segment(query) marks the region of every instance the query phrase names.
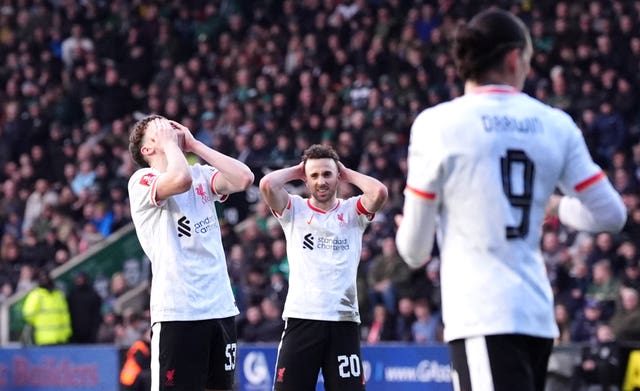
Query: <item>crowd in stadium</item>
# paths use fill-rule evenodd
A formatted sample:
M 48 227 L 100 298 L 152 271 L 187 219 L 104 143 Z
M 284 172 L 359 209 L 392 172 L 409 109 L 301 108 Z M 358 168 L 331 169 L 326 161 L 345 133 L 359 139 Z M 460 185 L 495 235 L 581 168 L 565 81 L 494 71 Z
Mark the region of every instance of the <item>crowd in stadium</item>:
M 437 250 L 428 265 L 413 271 L 401 261 L 395 247 L 395 217 L 401 210 L 406 172 L 406 153 L 411 122 L 422 109 L 462 95 L 463 89 L 449 53 L 449 42 L 458 20 L 465 20 L 489 3 L 507 8 L 525 20 L 532 32 L 535 52 L 524 92 L 571 114 L 583 131 L 593 157 L 606 171 L 627 206 L 629 219 L 621 235 L 575 233 L 553 220 L 546 222 L 541 247 L 554 290 L 561 343 L 597 341 L 598 329 L 608 325 L 619 340 L 640 341 L 640 186 L 640 97 L 640 1 L 408 1 L 394 0 L 216 1 L 83 1 L 7 0 L 0 2 L 0 228 L 0 300 L 35 287 L 37 271 L 58 267 L 131 222 L 125 183 L 136 168 L 128 153 L 128 131 L 139 116 L 155 112 L 186 125 L 200 141 L 251 166 L 257 181 L 270 170 L 299 162 L 301 151 L 314 142 L 333 145 L 346 165 L 381 180 L 389 189 L 389 200 L 365 235 L 358 280 L 364 341 L 404 340 L 425 343 L 441 340 Z M 228 266 L 239 308 L 239 336 L 242 341 L 278 341 L 282 328 L 281 312 L 287 289 L 287 265 L 284 235 L 255 189 L 229 198 L 220 213 Z M 97 341 L 128 346 L 145 331 L 145 313 L 115 312 L 110 303 L 129 288 L 118 273 L 103 296 Z M 345 198 L 355 190 L 343 187 L 340 194 Z

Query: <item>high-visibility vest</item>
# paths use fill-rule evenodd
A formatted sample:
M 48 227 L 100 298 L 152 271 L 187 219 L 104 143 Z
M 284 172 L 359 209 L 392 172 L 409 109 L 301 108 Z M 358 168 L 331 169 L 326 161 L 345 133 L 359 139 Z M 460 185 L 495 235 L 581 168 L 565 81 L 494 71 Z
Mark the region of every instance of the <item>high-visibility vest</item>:
M 150 350 L 148 346 L 145 342 L 138 340 L 129 348 L 126 355 L 126 359 L 120 374 L 120 383 L 123 385 L 129 386 L 133 385 L 138 376 L 142 370 L 139 364 L 135 359 L 135 356 L 138 351 L 142 353 L 143 355 L 148 357 L 150 354 Z
M 22 309 L 22 313 L 25 321 L 32 325 L 34 330 L 34 341 L 36 345 L 46 345 L 63 343 L 67 342 L 72 333 L 70 316 L 66 299 L 61 291 L 56 289 L 53 291 L 41 287 L 33 289 L 27 296 Z
M 623 386 L 623 391 L 632 391 L 640 387 L 640 350 L 633 350 L 630 354 L 628 360 L 627 366 L 626 373 Z

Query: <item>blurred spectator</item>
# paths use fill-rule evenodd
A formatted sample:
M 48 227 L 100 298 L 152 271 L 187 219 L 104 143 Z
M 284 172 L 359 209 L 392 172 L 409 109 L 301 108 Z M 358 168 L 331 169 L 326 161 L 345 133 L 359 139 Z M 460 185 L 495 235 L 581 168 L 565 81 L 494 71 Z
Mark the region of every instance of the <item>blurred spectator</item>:
M 132 345 L 141 338 L 146 327 L 150 321 L 143 319 L 142 314 L 138 313 L 129 306 L 122 311 L 122 323 L 117 324 L 115 328 L 115 338 L 114 342 L 118 348 L 126 348 Z
M 554 307 L 555 318 L 558 326 L 559 332 L 559 336 L 554 340 L 554 345 L 563 345 L 571 342 L 570 326 L 571 328 L 571 317 L 569 316 L 569 312 L 564 304 L 560 303 L 556 303 Z
M 596 300 L 590 299 L 586 301 L 586 302 L 582 311 L 576 316 L 571 325 L 570 335 L 571 337 L 571 342 L 584 342 L 595 343 L 597 338 L 596 331 L 598 326 L 603 323 L 601 316 L 602 312 L 600 305 Z
M 620 149 L 625 141 L 626 137 L 626 131 L 624 121 L 622 117 L 614 108 L 611 103 L 605 100 L 600 104 L 599 111 L 595 118 L 593 132 L 598 141 L 596 152 L 596 158 L 601 159 L 598 161 L 606 167 L 611 160 L 615 151 Z
M 108 310 L 102 314 L 102 322 L 101 322 L 98 330 L 97 341 L 98 343 L 111 344 L 115 343 L 116 335 L 116 328 L 118 325 L 118 318 L 116 314 L 112 310 Z
M 22 229 L 25 230 L 30 229 L 33 223 L 43 211 L 47 204 L 55 206 L 58 201 L 58 196 L 54 191 L 50 189 L 48 181 L 42 178 L 37 180 L 35 183 L 35 190 L 31 193 L 27 199 L 24 212 Z
M 28 263 L 25 258 L 22 257 L 20 248 L 16 240 L 9 236 L 3 236 L 2 248 L 0 250 L 0 261 L 1 259 L 0 267 L 2 271 L 2 275 L 8 277 L 16 285 L 19 278 L 21 266 Z
M 615 301 L 617 297 L 620 284 L 619 280 L 612 273 L 610 260 L 606 259 L 602 259 L 594 264 L 592 270 L 592 281 L 587 290 L 585 297 L 598 302 L 602 311 L 602 318 L 605 320 L 611 316 L 615 307 Z
M 272 266 L 269 271 L 269 283 L 265 291 L 265 298 L 270 300 L 277 306 L 283 308 L 286 298 L 288 291 L 288 282 L 285 278 L 283 274 L 279 269 L 277 264 Z
M 622 287 L 632 288 L 640 292 L 640 267 L 638 264 L 638 259 L 626 261 L 624 272 L 621 283 Z
M 580 391 L 583 384 L 587 385 L 592 384 L 600 385 L 602 391 L 618 390 L 617 384 L 619 383 L 620 373 L 619 351 L 614 334 L 609 326 L 603 324 L 598 326 L 597 331 L 597 340 L 585 346 L 582 350 L 580 362 L 575 371 L 572 381 L 572 391 Z
M 413 340 L 417 343 L 423 344 L 428 343 L 442 342 L 442 333 L 439 316 L 433 314 L 429 304 L 426 300 L 420 299 L 415 301 L 414 313 L 416 318 L 412 325 Z
M 92 40 L 84 35 L 83 27 L 79 24 L 74 24 L 71 28 L 71 35 L 62 41 L 61 52 L 64 63 L 69 67 L 73 66 L 77 62 L 81 60 L 94 50 L 94 45 Z
M 394 237 L 387 237 L 382 240 L 381 254 L 373 258 L 371 265 L 368 271 L 368 285 L 370 290 L 371 302 L 374 306 L 377 304 L 383 304 L 386 308 L 388 314 L 393 315 L 396 311 L 398 290 L 408 281 L 411 271 L 408 265 L 404 263 L 397 251 Z
M 92 246 L 100 242 L 105 238 L 102 233 L 98 231 L 98 227 L 93 221 L 87 221 L 83 224 L 82 229 L 79 233 L 79 240 L 77 249 L 79 253 L 83 253 L 89 249 Z
M 244 319 L 239 319 L 238 334 L 238 339 L 247 342 L 257 342 L 260 338 L 260 329 L 264 321 L 261 309 L 259 305 L 253 305 L 246 308 Z
M 283 302 L 282 304 L 271 298 L 267 297 L 259 304 L 263 315 L 263 321 L 260 328 L 258 340 L 262 342 L 275 342 L 280 340 L 285 324 L 282 318 L 282 314 Z
M 598 261 L 602 259 L 611 259 L 615 258 L 616 254 L 616 248 L 613 236 L 607 232 L 603 232 L 596 235 L 594 248 L 591 250 L 587 259 L 590 267 Z
M 570 279 L 568 293 L 560 297 L 566 304 L 571 317 L 575 316 L 575 314 L 580 312 L 584 304 L 586 294 L 591 282 L 590 272 L 586 262 L 587 261 L 577 258 L 574 259 L 572 268 L 570 271 Z
M 389 341 L 394 339 L 394 335 L 393 320 L 384 304 L 376 304 L 373 309 L 373 317 L 367 333 L 366 340 L 367 344 L 375 344 L 382 341 Z
M 130 289 L 128 285 L 125 277 L 122 272 L 117 272 L 112 275 L 109 284 L 109 291 L 107 297 L 104 298 L 102 311 L 111 311 L 115 310 L 116 301 L 120 297 Z
M 408 342 L 413 341 L 413 332 L 412 327 L 416 319 L 415 314 L 415 307 L 414 300 L 409 297 L 401 297 L 398 301 L 398 312 L 395 318 L 394 336 L 393 340 Z
M 620 298 L 619 305 L 609 323 L 617 340 L 627 342 L 636 342 L 640 341 L 640 306 L 639 293 L 635 288 L 623 287 L 620 290 Z
M 621 276 L 624 280 L 624 275 L 626 267 L 631 264 L 638 259 L 637 246 L 630 240 L 625 240 L 621 242 L 616 251 L 616 256 L 613 262 L 614 275 Z
M 31 265 L 23 265 L 20 269 L 20 273 L 17 285 L 16 286 L 16 292 L 28 292 L 37 287 L 38 283 L 35 278 L 36 271 L 34 269 Z
M 0 304 L 4 303 L 5 300 L 11 296 L 14 292 L 13 293 L 13 288 L 10 282 L 6 281 L 1 283 L 0 284 Z
M 84 160 L 79 163 L 79 171 L 75 175 L 71 182 L 71 188 L 76 196 L 80 196 L 83 192 L 88 191 L 94 184 L 96 178 L 96 174 L 92 162 L 89 160 Z
M 72 335 L 70 343 L 95 343 L 97 340 L 99 327 L 102 317 L 100 312 L 102 300 L 88 280 L 88 274 L 79 271 L 74 277 L 73 284 L 67 297 L 71 319 Z

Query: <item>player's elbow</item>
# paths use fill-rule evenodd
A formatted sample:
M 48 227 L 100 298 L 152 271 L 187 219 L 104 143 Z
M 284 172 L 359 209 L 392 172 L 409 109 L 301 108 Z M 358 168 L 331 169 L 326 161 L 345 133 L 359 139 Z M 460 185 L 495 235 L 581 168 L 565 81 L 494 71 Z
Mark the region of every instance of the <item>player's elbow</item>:
M 419 252 L 412 251 L 403 241 L 396 238 L 396 244 L 397 250 L 399 254 L 406 264 L 412 268 L 416 269 L 424 265 L 427 260 L 427 256 L 424 256 Z
M 399 253 L 401 257 L 408 266 L 414 269 L 416 269 L 422 266 L 426 263 L 427 259 L 427 258 L 408 253 L 399 251 Z
M 266 194 L 270 194 L 272 189 L 271 188 L 270 180 L 268 176 L 268 175 L 262 178 L 259 183 L 259 188 L 260 192 L 264 195 Z
M 382 185 L 377 188 L 375 196 L 376 202 L 376 204 L 380 207 L 384 206 L 388 199 L 388 190 L 386 186 Z
M 183 193 L 187 191 L 191 188 L 193 180 L 189 172 L 177 174 L 172 177 L 173 181 L 173 188 L 176 189 L 176 193 Z
M 388 198 L 388 192 L 387 187 L 381 184 L 368 192 L 367 196 L 368 198 L 367 200 L 368 204 L 364 206 L 370 212 L 374 213 L 381 209 L 386 203 Z
M 255 177 L 251 170 L 243 170 L 240 174 L 238 179 L 239 183 L 239 187 L 241 187 L 243 191 L 247 189 L 253 184 Z
M 627 212 L 626 208 L 623 203 L 619 202 L 616 206 L 612 208 L 605 218 L 601 220 L 602 227 L 602 231 L 614 233 L 620 232 L 623 228 L 626 223 L 627 217 Z

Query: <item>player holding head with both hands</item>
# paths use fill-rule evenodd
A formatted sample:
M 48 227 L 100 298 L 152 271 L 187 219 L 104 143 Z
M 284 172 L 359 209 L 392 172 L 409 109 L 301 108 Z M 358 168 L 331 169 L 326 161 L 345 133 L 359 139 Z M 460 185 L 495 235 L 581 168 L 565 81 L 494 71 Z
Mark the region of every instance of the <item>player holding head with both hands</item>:
M 387 189 L 380 181 L 343 166 L 333 148 L 321 145 L 313 145 L 304 152 L 301 164 L 268 173 L 260 182 L 260 189 L 264 198 L 283 228 L 287 242 L 287 252 L 290 268 L 289 289 L 283 314 L 286 324 L 278 352 L 274 389 L 280 391 L 314 390 L 316 386 L 319 370 L 323 372 L 325 389 L 345 391 L 364 390 L 364 376 L 360 354 L 359 312 L 357 299 L 356 278 L 362 244 L 362 235 L 368 224 L 387 200 Z M 304 180 L 310 197 L 305 198 L 287 193 L 284 185 L 295 180 Z M 338 197 L 339 182 L 351 183 L 362 191 L 362 195 L 344 199 Z
M 252 184 L 254 176 L 245 164 L 210 148 L 193 137 L 189 129 L 178 123 L 157 115 L 151 115 L 138 121 L 131 131 L 129 148 L 133 159 L 141 168 L 134 173 L 128 183 L 132 217 L 140 243 L 152 266 L 151 311 L 152 333 L 151 352 L 152 390 L 231 390 L 234 379 L 236 344 L 235 317 L 238 313 L 227 272 L 225 256 L 214 202 L 222 202 L 229 194 L 245 190 Z M 206 164 L 189 165 L 183 152 L 191 152 L 200 157 Z

